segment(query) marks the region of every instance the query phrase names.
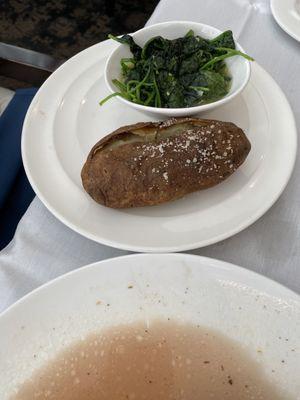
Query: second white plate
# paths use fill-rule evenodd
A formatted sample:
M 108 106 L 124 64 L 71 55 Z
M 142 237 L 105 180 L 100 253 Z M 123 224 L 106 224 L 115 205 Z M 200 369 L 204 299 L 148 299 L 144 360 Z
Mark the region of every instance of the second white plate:
M 253 363 L 253 369 L 265 383 L 269 382 L 277 396 L 272 399 L 299 400 L 300 386 L 299 374 L 300 366 L 299 350 L 300 346 L 300 297 L 280 285 L 255 273 L 218 260 L 184 254 L 143 254 L 115 258 L 96 263 L 73 271 L 37 289 L 16 303 L 0 316 L 0 400 L 10 400 L 15 387 L 69 346 L 81 340 L 91 333 L 100 332 L 105 328 L 139 321 L 150 327 L 152 322 L 158 319 L 165 321 L 170 320 L 214 330 L 234 341 L 232 345 L 241 347 Z M 230 391 L 224 390 L 224 399 L 232 399 L 236 385 Z M 233 374 L 233 381 L 240 380 Z M 243 399 L 251 397 L 245 393 Z M 251 373 L 247 377 L 251 383 Z M 259 400 L 267 397 L 255 397 Z M 242 364 L 243 369 L 248 367 Z
M 101 108 L 97 103 L 108 94 L 103 77 L 104 66 L 108 55 L 115 45 L 110 40 L 98 44 L 80 53 L 61 66 L 44 84 L 32 102 L 25 121 L 22 140 L 22 152 L 24 164 L 28 177 L 38 196 L 55 216 L 77 232 L 97 242 L 123 249 L 146 252 L 165 252 L 189 250 L 214 243 L 231 236 L 252 224 L 270 208 L 285 188 L 293 168 L 296 152 L 296 127 L 291 109 L 283 93 L 270 76 L 256 63 L 252 63 L 252 77 L 244 93 L 230 103 L 212 112 L 201 116 L 234 122 L 246 132 L 252 144 L 252 150 L 244 165 L 230 178 L 216 187 L 195 193 L 177 201 L 160 206 L 123 210 L 113 210 L 97 204 L 86 194 L 81 185 L 80 171 L 91 148 L 99 139 L 120 126 L 154 119 L 113 99 Z
M 300 0 L 271 0 L 271 7 L 272 13 L 275 19 L 281 28 L 292 37 L 298 41 L 300 41 Z

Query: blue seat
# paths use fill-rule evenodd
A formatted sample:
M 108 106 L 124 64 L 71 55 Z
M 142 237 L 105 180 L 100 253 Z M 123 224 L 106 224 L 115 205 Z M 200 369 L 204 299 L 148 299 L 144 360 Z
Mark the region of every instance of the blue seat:
M 27 110 L 37 90 L 35 87 L 28 89 L 21 89 L 17 90 L 14 96 L 3 113 L 0 118 L 0 250 L 6 246 L 12 238 L 18 223 L 20 219 L 28 207 L 34 196 L 34 193 L 28 181 L 23 167 L 21 155 L 21 135 L 23 123 Z

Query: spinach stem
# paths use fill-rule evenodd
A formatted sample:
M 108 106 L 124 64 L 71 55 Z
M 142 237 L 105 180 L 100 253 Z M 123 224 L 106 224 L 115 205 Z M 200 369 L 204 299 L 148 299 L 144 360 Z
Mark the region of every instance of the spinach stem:
M 216 49 L 219 51 L 225 51 L 230 52 L 233 56 L 235 55 L 239 55 L 245 58 L 250 61 L 255 61 L 254 58 L 253 58 L 245 53 L 242 52 L 238 50 L 234 49 L 227 48 L 223 47 L 220 47 Z
M 126 92 L 126 85 L 117 79 L 113 79 L 112 82 L 113 84 L 121 90 L 121 92 Z
M 145 105 L 149 105 L 150 103 L 153 99 L 156 94 L 154 90 L 148 97 L 144 104 Z
M 247 60 L 254 61 L 254 59 L 246 54 L 234 49 L 224 48 L 217 48 L 218 51 L 226 51 L 226 53 L 222 55 L 215 57 L 206 63 L 201 67 L 201 70 L 205 70 L 209 68 L 216 63 L 224 60 L 227 58 L 237 55 L 241 56 L 247 59 Z
M 161 106 L 161 99 L 159 89 L 157 84 L 156 81 L 155 76 L 153 80 L 155 90 L 156 92 L 155 103 L 156 107 L 160 108 Z
M 123 93 L 117 92 L 115 92 L 109 95 L 99 102 L 100 107 L 101 106 L 105 103 L 110 99 L 113 97 L 118 96 L 125 97 L 121 94 Z
M 120 42 L 120 39 L 118 37 L 111 34 L 109 34 L 108 37 L 110 39 Z
M 204 92 L 208 92 L 210 89 L 206 87 L 200 86 L 189 86 L 189 88 L 196 90 L 200 90 Z

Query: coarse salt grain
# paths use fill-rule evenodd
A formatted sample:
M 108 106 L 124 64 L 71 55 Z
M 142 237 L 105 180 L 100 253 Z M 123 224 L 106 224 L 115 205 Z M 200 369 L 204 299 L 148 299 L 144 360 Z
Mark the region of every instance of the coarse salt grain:
M 172 125 L 176 122 L 176 118 L 171 118 L 163 122 L 159 125 L 159 129 L 160 129 L 171 126 Z

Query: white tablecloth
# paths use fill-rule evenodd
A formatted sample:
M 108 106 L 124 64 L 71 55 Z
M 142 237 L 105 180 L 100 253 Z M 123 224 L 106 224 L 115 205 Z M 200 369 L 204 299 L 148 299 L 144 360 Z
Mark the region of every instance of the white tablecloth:
M 161 0 L 148 24 L 170 20 L 192 20 L 213 25 L 223 30 L 231 28 L 243 47 L 274 77 L 286 94 L 294 111 L 298 127 L 300 126 L 300 44 L 283 32 L 272 17 L 268 0 Z M 0 312 L 18 299 L 38 286 L 66 272 L 92 262 L 110 257 L 126 254 L 126 252 L 100 245 L 84 238 L 67 228 L 48 212 L 39 200 L 35 198 L 19 225 L 13 241 L 0 255 Z M 300 163 L 297 161 L 293 176 L 285 192 L 269 212 L 253 225 L 237 235 L 218 244 L 194 251 L 191 253 L 222 259 L 261 273 L 282 283 L 300 293 Z

